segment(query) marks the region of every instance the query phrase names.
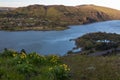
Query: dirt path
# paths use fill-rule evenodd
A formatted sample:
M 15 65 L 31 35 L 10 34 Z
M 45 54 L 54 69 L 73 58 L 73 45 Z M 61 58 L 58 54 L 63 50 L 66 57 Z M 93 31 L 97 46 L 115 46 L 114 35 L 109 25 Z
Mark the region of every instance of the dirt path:
M 112 52 L 116 50 L 114 49 L 108 49 L 110 50 L 106 50 L 101 52 L 92 53 L 87 56 L 103 56 L 107 55 L 111 53 L 114 53 Z M 120 48 L 117 48 L 116 51 L 120 51 Z

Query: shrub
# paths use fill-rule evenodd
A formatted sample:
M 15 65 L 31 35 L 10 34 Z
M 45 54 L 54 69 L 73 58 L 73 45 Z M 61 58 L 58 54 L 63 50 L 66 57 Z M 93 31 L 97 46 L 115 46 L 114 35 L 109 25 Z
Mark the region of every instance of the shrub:
M 51 75 L 53 76 L 53 80 L 64 80 L 69 79 L 69 75 L 68 74 L 70 70 L 66 64 L 61 64 L 63 65 L 59 65 L 52 67 L 50 67 L 49 70 L 52 74 Z

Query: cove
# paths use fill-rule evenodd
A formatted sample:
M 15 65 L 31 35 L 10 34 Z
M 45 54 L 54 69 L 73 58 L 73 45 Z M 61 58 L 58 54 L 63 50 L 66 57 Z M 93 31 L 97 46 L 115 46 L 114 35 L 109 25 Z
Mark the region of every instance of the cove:
M 0 53 L 4 48 L 13 49 L 17 51 L 21 51 L 19 50 L 24 49 L 27 51 L 25 52 L 36 52 L 44 55 L 53 54 L 63 55 L 67 53 L 68 51 L 73 49 L 73 48 L 77 46 L 75 46 L 75 42 L 70 40 L 72 39 L 76 39 L 76 38 L 81 36 L 87 33 L 94 32 L 107 32 L 120 34 L 120 20 L 111 20 L 113 21 L 108 21 L 100 22 L 84 25 L 77 25 L 69 26 L 70 28 L 66 30 L 60 31 L 16 31 L 12 32 L 4 31 L 0 31 Z

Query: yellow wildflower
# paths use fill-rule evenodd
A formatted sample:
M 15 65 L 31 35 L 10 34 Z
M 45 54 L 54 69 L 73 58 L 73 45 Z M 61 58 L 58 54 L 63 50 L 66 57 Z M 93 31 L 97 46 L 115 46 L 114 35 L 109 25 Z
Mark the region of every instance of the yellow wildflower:
M 12 55 L 13 57 L 17 56 L 17 54 L 13 53 Z
M 52 56 L 52 60 L 51 58 L 50 62 L 55 63 L 57 63 L 58 59 L 60 58 L 56 56 Z
M 24 58 L 26 58 L 26 54 L 22 52 L 21 56 L 19 57 L 23 59 Z
M 60 65 L 60 66 L 64 68 L 65 71 L 70 71 L 70 67 L 69 69 L 68 66 L 66 64 Z

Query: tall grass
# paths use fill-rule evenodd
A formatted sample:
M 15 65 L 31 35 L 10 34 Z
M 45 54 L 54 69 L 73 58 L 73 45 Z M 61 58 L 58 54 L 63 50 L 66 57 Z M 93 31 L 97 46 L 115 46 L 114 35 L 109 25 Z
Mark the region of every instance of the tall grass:
M 62 58 L 62 61 L 68 65 L 70 66 L 71 70 L 71 72 L 72 80 L 120 80 L 120 56 L 114 56 L 98 57 L 92 57 L 77 55 L 73 55 L 71 56 L 66 56 Z

